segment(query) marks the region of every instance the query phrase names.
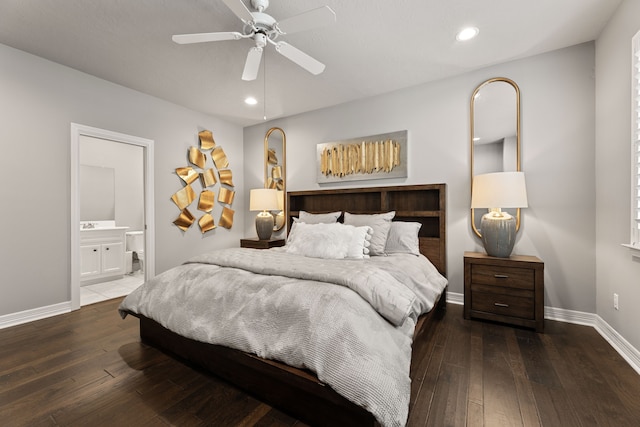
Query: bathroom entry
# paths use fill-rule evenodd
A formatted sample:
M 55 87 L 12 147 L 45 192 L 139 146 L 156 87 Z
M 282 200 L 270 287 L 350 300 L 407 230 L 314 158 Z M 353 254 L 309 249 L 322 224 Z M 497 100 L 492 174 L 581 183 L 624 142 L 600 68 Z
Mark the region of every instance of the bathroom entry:
M 153 228 L 152 167 L 153 141 L 72 124 L 72 266 L 71 301 L 73 309 L 96 302 L 126 295 L 153 275 L 153 262 L 147 262 L 147 255 L 153 256 Z
M 88 136 L 81 135 L 79 149 L 80 173 L 79 177 L 80 199 L 80 264 L 81 306 L 128 294 L 144 281 L 144 147 Z

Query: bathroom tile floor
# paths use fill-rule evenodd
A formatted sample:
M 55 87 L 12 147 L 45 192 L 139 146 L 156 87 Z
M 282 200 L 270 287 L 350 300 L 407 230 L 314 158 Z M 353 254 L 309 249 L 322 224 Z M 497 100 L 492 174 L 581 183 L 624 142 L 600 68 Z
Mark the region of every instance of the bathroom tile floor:
M 80 291 L 81 306 L 92 304 L 110 299 L 121 297 L 129 294 L 144 282 L 144 275 L 140 270 L 132 274 L 126 275 L 121 279 L 104 282 L 85 286 L 81 286 Z

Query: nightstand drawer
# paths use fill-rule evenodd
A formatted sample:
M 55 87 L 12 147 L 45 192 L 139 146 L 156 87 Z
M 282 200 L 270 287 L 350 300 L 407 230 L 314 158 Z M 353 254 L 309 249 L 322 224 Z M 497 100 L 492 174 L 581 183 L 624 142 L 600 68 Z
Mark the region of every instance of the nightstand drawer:
M 534 270 L 529 268 L 523 268 L 486 265 L 472 265 L 471 272 L 471 283 L 476 284 L 493 285 L 532 290 L 534 289 Z
M 534 319 L 534 300 L 530 297 L 522 297 L 492 293 L 474 292 L 472 297 L 471 308 L 472 310 L 525 319 Z

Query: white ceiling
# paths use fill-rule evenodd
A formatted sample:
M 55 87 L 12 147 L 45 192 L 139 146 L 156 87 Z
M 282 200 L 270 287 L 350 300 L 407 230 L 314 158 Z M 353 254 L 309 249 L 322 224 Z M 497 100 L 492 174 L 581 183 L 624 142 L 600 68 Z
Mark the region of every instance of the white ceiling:
M 293 34 L 277 39 L 284 40 L 326 64 L 325 72 L 315 77 L 280 55 L 270 46 L 266 53 L 266 112 L 268 119 L 287 116 L 396 90 L 502 62 L 594 40 L 622 0 L 272 0 L 267 13 L 279 20 L 328 4 L 337 14 L 337 25 Z M 0 0 L 0 43 L 4 44 L 139 91 L 243 125 L 255 124 L 263 119 L 263 68 L 254 82 L 241 81 L 241 76 L 247 51 L 253 44 L 249 39 L 178 46 L 170 40 L 173 34 L 225 31 L 242 31 L 242 22 L 219 0 Z M 455 41 L 455 32 L 469 24 L 480 29 L 479 37 L 468 43 Z M 258 105 L 250 107 L 243 102 L 249 94 L 259 99 Z

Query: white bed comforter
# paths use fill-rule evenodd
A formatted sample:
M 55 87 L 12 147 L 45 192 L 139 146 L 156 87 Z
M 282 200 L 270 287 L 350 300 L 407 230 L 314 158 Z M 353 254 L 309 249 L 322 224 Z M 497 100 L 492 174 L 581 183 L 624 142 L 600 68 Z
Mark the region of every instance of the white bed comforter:
M 430 309 L 448 282 L 424 256 L 397 255 L 359 260 L 326 260 L 289 254 L 279 249 L 261 250 L 236 248 L 203 254 L 150 280 L 127 297 L 119 307 L 123 318 L 129 312 L 143 315 L 156 321 L 166 328 L 191 339 L 226 346 L 313 371 L 320 379 L 346 398 L 370 411 L 383 426 L 400 426 L 406 424 L 410 394 L 410 369 L 412 337 L 417 317 Z

